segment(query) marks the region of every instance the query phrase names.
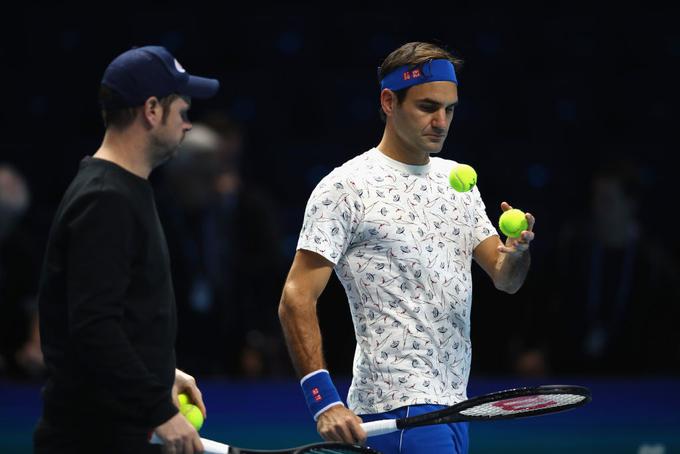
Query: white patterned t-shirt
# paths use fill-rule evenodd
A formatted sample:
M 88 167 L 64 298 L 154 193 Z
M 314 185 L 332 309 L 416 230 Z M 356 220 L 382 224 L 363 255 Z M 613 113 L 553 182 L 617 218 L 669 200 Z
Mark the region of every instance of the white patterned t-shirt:
M 455 162 L 434 157 L 424 166 L 407 165 L 394 160 L 374 148 L 339 166 L 321 180 L 310 196 L 297 248 L 316 252 L 331 261 L 348 297 L 357 342 L 353 368 L 353 378 L 347 400 L 349 408 L 357 414 L 379 413 L 410 404 L 433 404 L 452 405 L 465 399 L 471 360 L 470 317 L 472 291 L 471 264 L 475 247 L 487 238 L 498 234 L 489 219 L 477 187 L 466 193 L 457 192 L 448 184 L 448 175 Z

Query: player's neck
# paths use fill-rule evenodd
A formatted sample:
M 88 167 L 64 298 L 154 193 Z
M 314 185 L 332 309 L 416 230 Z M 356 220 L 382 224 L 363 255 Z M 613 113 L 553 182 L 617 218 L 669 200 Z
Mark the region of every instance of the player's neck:
M 401 140 L 397 134 L 390 130 L 389 126 L 386 127 L 381 141 L 377 148 L 384 154 L 390 158 L 408 165 L 424 165 L 428 164 L 430 159 L 429 154 L 427 151 L 415 149 Z
M 102 143 L 100 147 L 94 155 L 95 158 L 106 160 L 116 164 L 128 171 L 142 178 L 147 179 L 153 167 L 149 162 L 148 157 L 146 139 L 142 136 L 137 134 L 107 129 Z

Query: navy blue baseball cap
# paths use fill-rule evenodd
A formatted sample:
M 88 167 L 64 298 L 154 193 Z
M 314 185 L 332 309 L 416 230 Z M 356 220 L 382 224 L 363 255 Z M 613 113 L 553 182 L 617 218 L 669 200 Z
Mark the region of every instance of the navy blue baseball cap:
M 188 74 L 171 53 L 161 46 L 145 46 L 131 49 L 123 53 L 114 59 L 105 70 L 101 83 L 119 95 L 119 100 L 108 102 L 104 107 L 116 108 L 141 106 L 150 97 L 162 98 L 173 93 L 194 98 L 209 98 L 216 94 L 219 87 L 219 80 L 195 76 Z

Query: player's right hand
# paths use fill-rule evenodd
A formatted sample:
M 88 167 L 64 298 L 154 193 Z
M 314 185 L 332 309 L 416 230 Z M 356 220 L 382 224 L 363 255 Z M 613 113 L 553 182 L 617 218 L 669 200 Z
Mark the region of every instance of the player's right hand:
M 350 410 L 342 405 L 336 405 L 323 412 L 317 419 L 317 431 L 325 441 L 335 441 L 353 444 L 365 444 L 367 435 L 361 426 L 362 420 Z
M 156 434 L 163 442 L 161 451 L 165 454 L 193 454 L 203 452 L 204 448 L 197 432 L 194 428 L 182 414 L 178 413 L 176 415 L 155 429 Z

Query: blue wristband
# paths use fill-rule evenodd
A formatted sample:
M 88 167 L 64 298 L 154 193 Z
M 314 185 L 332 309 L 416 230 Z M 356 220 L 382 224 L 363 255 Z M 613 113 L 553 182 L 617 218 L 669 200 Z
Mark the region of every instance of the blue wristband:
M 331 379 L 329 372 L 323 368 L 307 375 L 301 379 L 300 383 L 309 409 L 315 421 L 322 412 L 335 405 L 344 405 Z

